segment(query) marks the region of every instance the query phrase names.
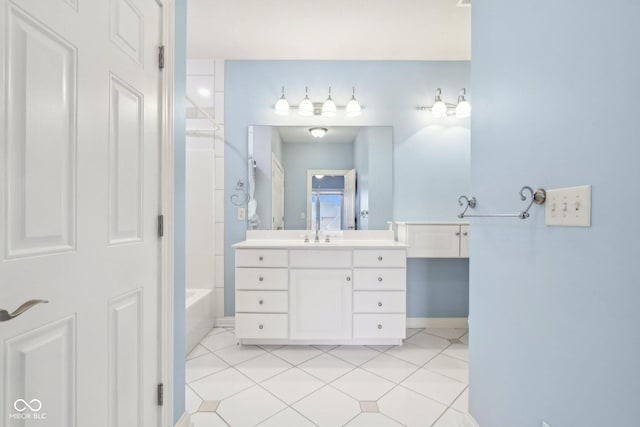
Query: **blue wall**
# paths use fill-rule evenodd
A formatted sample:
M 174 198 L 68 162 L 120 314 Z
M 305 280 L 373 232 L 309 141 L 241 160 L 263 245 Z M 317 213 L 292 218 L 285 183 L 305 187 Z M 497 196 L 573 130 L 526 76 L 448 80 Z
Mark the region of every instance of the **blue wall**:
M 225 73 L 225 188 L 234 188 L 238 179 L 246 180 L 247 125 L 386 125 L 394 127 L 394 201 L 394 220 L 455 220 L 458 212 L 457 197 L 470 191 L 469 134 L 469 119 L 432 119 L 427 112 L 417 110 L 417 106 L 431 104 L 437 87 L 441 87 L 446 101 L 455 102 L 460 88 L 469 86 L 470 62 L 363 61 L 227 61 Z M 408 315 L 414 317 L 463 316 L 467 313 L 468 265 L 467 260 L 415 260 L 408 267 Z M 356 96 L 365 108 L 359 118 L 347 118 L 340 114 L 335 118 L 303 118 L 293 112 L 285 117 L 274 115 L 273 107 L 283 84 L 290 104 L 297 105 L 304 96 L 304 89 L 307 85 L 313 102 L 321 102 L 326 98 L 328 86 L 332 85 L 332 95 L 337 104 L 345 106 L 351 95 L 351 87 L 356 85 Z M 225 315 L 234 315 L 234 255 L 231 245 L 245 239 L 246 222 L 236 221 L 236 208 L 227 199 L 225 207 Z M 424 299 L 436 294 L 440 305 Z
M 640 280 L 637 214 L 640 210 L 637 187 L 640 182 L 638 125 L 640 85 L 640 2 L 590 0 L 581 2 L 483 0 L 472 5 L 473 43 L 472 193 L 486 211 L 512 211 L 521 207 L 516 192 L 524 184 L 548 188 L 593 184 L 592 228 L 564 228 L 544 227 L 544 209 L 534 206 L 531 220 L 476 220 L 472 225 L 470 303 L 470 409 L 482 427 L 539 427 L 544 419 L 552 426 L 640 426 L 640 337 L 639 326 Z
M 185 106 L 186 84 L 186 0 L 177 0 L 174 7 L 175 13 L 175 60 L 174 107 L 174 379 L 174 424 L 179 420 L 185 409 L 185 284 L 185 158 L 186 154 L 185 139 Z

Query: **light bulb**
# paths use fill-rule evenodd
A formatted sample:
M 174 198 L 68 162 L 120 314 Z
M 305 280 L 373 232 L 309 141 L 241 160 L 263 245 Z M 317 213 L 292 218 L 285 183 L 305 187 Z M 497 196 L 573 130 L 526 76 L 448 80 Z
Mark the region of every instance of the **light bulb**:
M 317 139 L 324 137 L 328 130 L 327 128 L 318 127 L 314 128 L 308 129 L 313 137 Z
M 331 89 L 329 86 L 329 94 L 327 99 L 324 103 L 322 107 L 322 116 L 325 117 L 333 117 L 336 115 L 336 111 L 337 109 L 336 105 L 332 99 L 331 94 Z
M 443 118 L 447 116 L 447 108 L 446 104 L 442 101 L 437 101 L 433 106 L 431 109 L 432 115 L 435 118 Z
M 356 100 L 355 95 L 355 88 L 353 88 L 352 98 L 351 99 L 348 103 L 346 107 L 346 115 L 349 117 L 355 117 L 360 115 L 361 113 L 361 107 L 358 101 Z
M 308 96 L 308 88 L 305 88 L 305 97 L 299 106 L 299 114 L 303 116 L 313 116 L 314 114 L 314 109 L 313 105 Z
M 211 93 L 209 89 L 202 87 L 198 89 L 198 94 L 203 97 L 210 97 L 211 95 Z
M 275 106 L 275 113 L 279 115 L 288 115 L 290 107 L 285 97 L 284 91 L 284 87 L 282 87 L 282 93 L 281 97 L 277 102 Z
M 458 104 L 456 108 L 456 116 L 459 117 L 463 118 L 465 117 L 469 117 L 471 113 L 471 106 L 469 102 L 465 100 L 461 100 Z

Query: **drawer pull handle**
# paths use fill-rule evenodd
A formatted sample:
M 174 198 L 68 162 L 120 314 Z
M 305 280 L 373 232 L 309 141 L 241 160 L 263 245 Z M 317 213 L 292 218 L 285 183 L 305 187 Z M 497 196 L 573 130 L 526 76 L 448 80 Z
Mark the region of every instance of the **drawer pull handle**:
M 456 236 L 460 236 L 460 232 L 456 232 L 455 235 Z
M 263 304 L 263 300 L 261 300 L 263 299 L 259 300 L 259 304 L 262 305 Z
M 383 303 L 382 305 L 382 302 L 378 302 L 378 307 L 382 307 Z
M 382 277 L 378 277 L 378 282 L 382 282 L 383 280 L 383 278 Z
M 377 326 L 380 331 L 382 329 L 382 325 L 380 324 L 377 325 Z
M 259 261 L 263 261 L 264 257 L 263 259 L 263 256 L 259 256 Z
M 260 331 L 261 330 L 263 329 L 263 325 L 261 323 L 259 326 Z
M 463 234 L 464 236 L 468 236 L 468 232 L 464 232 Z
M 346 279 L 348 283 L 349 282 L 351 281 L 351 277 L 347 277 Z
M 262 276 L 260 276 L 259 279 L 260 282 L 263 282 L 264 281 L 264 277 Z
M 383 260 L 383 257 L 382 256 L 378 256 L 378 260 L 381 261 Z

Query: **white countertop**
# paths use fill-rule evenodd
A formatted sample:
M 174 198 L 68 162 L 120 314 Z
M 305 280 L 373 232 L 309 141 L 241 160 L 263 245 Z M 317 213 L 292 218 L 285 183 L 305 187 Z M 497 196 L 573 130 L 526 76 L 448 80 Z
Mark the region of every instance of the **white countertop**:
M 273 248 L 302 249 L 306 250 L 321 249 L 346 248 L 346 249 L 357 248 L 365 248 L 378 249 L 382 248 L 393 249 L 405 249 L 409 245 L 390 240 L 349 240 L 337 239 L 327 243 L 322 240 L 317 243 L 313 241 L 313 237 L 310 237 L 310 242 L 304 242 L 304 240 L 279 240 L 273 239 L 257 240 L 259 239 L 246 240 L 233 245 L 232 247 L 238 249 L 266 249 Z
M 416 225 L 469 225 L 470 223 L 466 221 L 458 221 L 452 220 L 454 221 L 397 221 L 387 222 L 390 224 L 395 224 Z

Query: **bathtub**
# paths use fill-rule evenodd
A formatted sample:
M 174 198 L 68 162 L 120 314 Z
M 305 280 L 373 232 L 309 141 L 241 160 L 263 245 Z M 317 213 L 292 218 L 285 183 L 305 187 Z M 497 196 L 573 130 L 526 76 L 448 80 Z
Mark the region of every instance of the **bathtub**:
M 208 289 L 196 289 L 186 288 L 185 311 L 185 345 L 186 355 L 191 352 L 213 327 L 214 319 L 214 311 L 212 290 Z

